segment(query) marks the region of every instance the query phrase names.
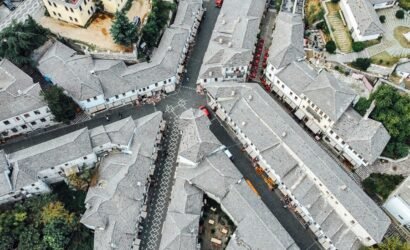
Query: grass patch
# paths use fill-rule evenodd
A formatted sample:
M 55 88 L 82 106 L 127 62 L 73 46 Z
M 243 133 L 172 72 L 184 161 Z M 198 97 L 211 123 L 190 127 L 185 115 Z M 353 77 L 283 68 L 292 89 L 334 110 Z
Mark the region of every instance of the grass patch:
M 399 0 L 399 6 L 404 9 L 406 10 L 410 10 L 410 1 L 408 0 Z
M 410 27 L 401 26 L 394 28 L 394 36 L 397 41 L 399 41 L 400 45 L 405 48 L 410 48 L 410 44 L 404 36 L 404 34 L 410 32 Z
M 363 42 L 365 46 L 365 48 L 373 46 L 381 43 L 381 39 L 376 39 L 372 40 L 364 41 Z
M 371 57 L 373 65 L 374 64 L 390 67 L 398 62 L 400 58 L 398 57 L 391 56 L 388 52 L 384 51 L 384 52 L 377 54 L 372 57 Z
M 324 15 L 324 9 L 323 9 L 319 0 L 308 0 L 305 7 L 306 19 L 308 26 L 311 27 L 313 23 L 314 23 L 322 19 L 323 19 Z

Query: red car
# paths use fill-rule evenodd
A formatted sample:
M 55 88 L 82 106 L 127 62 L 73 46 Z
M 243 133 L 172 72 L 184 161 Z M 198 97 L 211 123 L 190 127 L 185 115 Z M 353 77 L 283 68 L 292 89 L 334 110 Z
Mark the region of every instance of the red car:
M 210 118 L 210 113 L 206 107 L 204 106 L 200 106 L 199 108 L 203 113 L 203 114 L 209 118 Z
M 223 3 L 223 0 L 215 0 L 215 3 L 216 7 L 221 8 Z

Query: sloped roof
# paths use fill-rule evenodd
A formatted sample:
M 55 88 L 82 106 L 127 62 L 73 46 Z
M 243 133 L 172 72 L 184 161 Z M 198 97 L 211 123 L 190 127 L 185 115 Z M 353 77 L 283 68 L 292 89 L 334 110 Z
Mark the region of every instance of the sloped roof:
M 338 80 L 330 73 L 324 70 L 319 73 L 319 74 L 315 81 L 311 82 L 303 91 L 303 93 L 327 114 L 333 121 L 337 121 L 346 110 L 350 106 L 354 99 L 356 95 L 352 90 Z
M 53 139 L 9 154 L 9 161 L 13 166 L 13 174 L 12 183 L 15 190 L 37 181 L 37 175 L 40 171 L 80 158 L 89 154 L 93 153 L 90 139 L 87 128 L 81 129 Z
M 272 64 L 277 70 L 291 63 L 292 62 L 305 57 L 304 47 L 303 43 L 304 25 L 301 15 L 284 12 L 279 12 L 279 13 L 276 19 L 276 27 L 272 35 L 273 42 L 269 49 L 269 53 L 268 62 Z
M 266 1 L 262 0 L 242 0 L 239 6 L 235 0 L 225 0 L 223 4 L 206 51 L 200 71 L 199 78 L 207 78 L 222 77 L 221 71 L 223 67 L 228 67 L 247 66 L 252 59 L 252 52 L 257 39 L 257 34 L 259 29 L 259 25 L 265 8 Z
M 38 83 L 34 84 L 31 78 L 16 66 L 6 59 L 0 60 L 0 121 L 11 118 L 42 107 L 47 106 L 40 95 L 41 91 L 41 87 Z
M 358 26 L 358 30 L 360 31 L 360 35 L 365 36 L 375 35 L 384 33 L 384 29 L 381 23 L 377 14 L 369 0 L 346 0 L 347 5 L 349 6 Z
M 211 152 L 219 148 L 221 144 L 212 134 L 207 128 L 207 123 L 205 122 L 207 118 L 202 116 L 202 112 L 200 110 L 196 110 L 190 109 L 182 114 L 180 119 L 181 121 L 181 125 L 185 127 L 184 132 L 187 135 L 183 137 L 180 143 L 179 152 L 179 156 L 189 160 L 194 163 L 200 162 L 205 156 Z
M 346 143 L 356 150 L 359 154 L 371 164 L 379 157 L 390 139 L 390 136 L 382 123 L 371 119 L 361 117 L 351 106 L 341 117 L 339 121 L 334 125 L 333 129 L 340 137 L 344 139 Z
M 293 61 L 278 73 L 277 77 L 283 82 L 293 91 L 298 95 L 300 95 L 306 87 L 316 80 L 318 74 L 313 68 L 304 61 Z
M 3 150 L 0 150 L 0 196 L 4 195 L 12 191 L 12 187 L 10 182 L 10 178 L 8 177 L 8 173 L 9 169 L 8 164 L 6 157 L 6 155 Z
M 94 228 L 100 227 L 104 230 L 95 230 L 94 237 L 94 249 L 103 250 L 105 249 L 110 250 L 114 247 L 120 249 L 130 249 L 137 234 L 136 230 L 146 190 L 146 184 L 152 165 L 152 161 L 151 156 L 154 150 L 156 137 L 162 117 L 162 112 L 156 112 L 134 121 L 136 129 L 131 126 L 126 126 L 129 122 L 129 118 L 124 119 L 115 125 L 122 129 L 130 129 L 133 134 L 132 141 L 129 153 L 111 153 L 101 161 L 99 169 L 99 180 L 97 185 L 89 189 L 85 201 L 87 205 L 87 209 L 81 219 L 81 223 Z
M 63 88 L 76 100 L 85 100 L 103 94 L 103 90 L 100 81 L 96 76 L 92 74 L 94 67 L 94 62 L 90 55 L 80 55 L 75 51 L 67 46 L 57 41 L 56 41 L 44 55 L 40 59 L 38 63 L 38 69 L 43 75 L 51 79 L 54 83 Z
M 275 150 L 278 144 L 274 142 L 280 140 L 280 144 L 285 145 L 286 150 L 298 163 L 300 162 L 314 174 L 343 206 L 349 211 L 359 224 L 379 243 L 390 224 L 390 220 L 383 212 L 344 171 L 338 165 L 324 150 L 320 148 L 317 144 L 261 87 L 256 84 L 249 83 L 225 82 L 217 84 L 209 84 L 205 86 L 209 94 L 214 97 L 217 95 L 219 103 L 224 107 L 224 100 L 233 99 L 237 99 L 236 104 L 227 111 L 228 115 L 237 123 L 239 127 L 253 143 L 262 154 L 267 150 Z M 287 186 L 292 187 L 292 185 L 300 184 L 300 178 L 304 177 L 312 183 L 314 183 L 311 176 L 305 174 L 301 167 L 302 172 L 287 181 Z M 283 166 L 279 165 L 271 161 L 269 163 L 275 172 L 280 172 Z M 230 88 L 236 89 L 235 95 L 221 96 L 221 93 L 229 93 Z M 265 136 L 254 136 L 255 129 L 260 133 Z M 330 235 L 335 232 L 324 232 Z M 223 92 L 219 91 L 219 89 L 227 89 Z M 316 218 L 320 222 L 324 219 Z M 285 179 L 287 175 L 280 177 Z M 308 190 L 305 187 L 300 190 Z M 323 191 L 317 191 L 313 193 L 319 193 Z M 245 125 L 241 122 L 246 120 Z M 347 247 L 345 246 L 338 246 L 341 248 Z M 249 96 L 253 96 L 250 101 Z M 342 189 L 345 185 L 347 189 Z M 328 230 L 333 230 L 330 226 Z M 310 213 L 314 210 L 309 209 Z M 240 86 L 241 90 L 237 91 Z M 295 169 L 294 167 L 289 170 Z
M 396 68 L 396 71 L 398 71 L 406 73 L 410 73 L 410 62 L 406 62 L 406 63 L 399 64 Z

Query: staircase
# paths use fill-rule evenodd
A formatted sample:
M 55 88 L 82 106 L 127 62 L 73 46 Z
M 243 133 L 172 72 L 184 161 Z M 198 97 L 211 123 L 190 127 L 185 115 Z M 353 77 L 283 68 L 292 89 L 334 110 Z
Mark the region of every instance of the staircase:
M 345 27 L 343 22 L 338 11 L 330 10 L 329 11 L 328 17 L 327 17 L 330 24 L 336 41 L 335 41 L 341 52 L 345 53 L 349 53 L 351 52 L 352 44 L 352 40 L 349 33 L 347 31 L 347 27 Z

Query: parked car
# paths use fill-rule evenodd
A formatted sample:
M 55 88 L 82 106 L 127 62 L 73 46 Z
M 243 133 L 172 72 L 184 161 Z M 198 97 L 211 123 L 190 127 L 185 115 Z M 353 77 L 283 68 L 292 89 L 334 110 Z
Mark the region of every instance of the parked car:
M 139 16 L 135 16 L 133 20 L 133 22 L 136 27 L 140 27 L 139 26 L 141 23 L 141 18 Z
M 231 161 L 233 160 L 233 156 L 231 152 L 227 149 L 225 149 L 224 152 Z
M 4 5 L 11 11 L 15 10 L 16 8 L 14 4 L 9 0 L 5 0 L 4 2 L 3 0 Z
M 200 106 L 199 108 L 203 113 L 203 114 L 209 118 L 211 117 L 209 116 L 211 116 L 209 111 L 208 110 L 205 106 Z

